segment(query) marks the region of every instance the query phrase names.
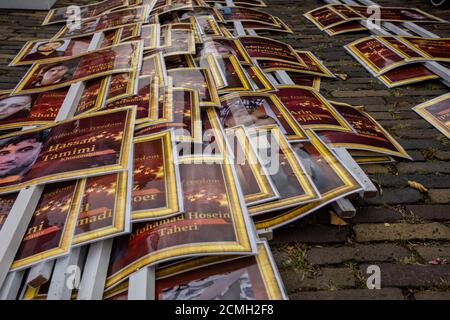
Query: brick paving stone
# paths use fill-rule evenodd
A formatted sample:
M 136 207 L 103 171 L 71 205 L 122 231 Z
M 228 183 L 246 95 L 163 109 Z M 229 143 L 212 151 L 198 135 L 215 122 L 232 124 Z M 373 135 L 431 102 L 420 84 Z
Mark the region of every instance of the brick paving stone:
M 415 245 L 414 248 L 418 253 L 424 260 L 429 262 L 434 260 L 439 259 L 443 262 L 448 263 L 450 263 L 450 244 L 445 244 L 447 245 L 435 245 L 431 246 Z
M 426 159 L 421 151 L 422 150 L 410 150 L 409 149 L 408 154 L 412 159 L 412 161 L 417 162 L 422 162 L 426 160 Z
M 450 189 L 430 189 L 428 193 L 430 198 L 432 202 L 442 204 L 450 203 Z
M 356 237 L 356 241 L 360 242 L 381 241 L 412 240 L 450 240 L 450 228 L 442 224 L 434 222 L 435 223 L 417 224 L 398 223 L 394 224 L 360 224 L 353 227 Z
M 287 267 L 290 265 L 289 262 L 289 255 L 287 251 L 281 249 L 275 248 L 271 248 L 271 250 L 274 260 L 278 267 L 278 268 L 282 268 Z
M 342 290 L 328 291 L 324 291 L 302 292 L 295 293 L 289 296 L 291 300 L 372 300 L 404 300 L 405 298 L 401 290 L 394 288 L 387 288 L 379 290 L 359 289 Z
M 392 93 L 391 92 L 387 90 L 363 90 L 353 91 L 341 90 L 337 90 L 330 93 L 334 97 L 384 97 L 388 96 Z
M 401 118 L 406 120 L 413 119 L 417 119 L 417 114 L 415 114 L 410 111 L 398 111 L 386 110 L 386 112 L 374 112 L 371 114 L 375 120 L 380 121 L 384 120 L 397 119 Z M 415 136 L 411 137 L 406 136 L 399 139 L 404 139 L 404 140 L 412 138 L 413 139 L 419 139 L 428 138 L 423 136 L 419 137 Z M 433 138 L 436 137 L 434 133 Z M 433 132 L 433 129 L 429 130 Z
M 379 121 L 380 124 L 387 129 L 389 130 L 387 131 L 400 127 L 406 127 L 416 129 L 432 128 L 431 124 L 425 121 L 418 119 L 414 120 L 407 120 L 399 122 L 399 120 L 385 120 Z
M 312 264 L 322 265 L 327 264 L 339 264 L 353 260 L 357 262 L 371 262 L 375 261 L 380 262 L 395 262 L 411 255 L 410 251 L 398 245 L 390 244 L 375 244 L 371 245 L 356 245 L 352 247 L 347 246 L 341 247 L 331 247 L 313 248 L 307 251 L 306 258 L 307 261 Z
M 388 120 L 397 118 L 391 113 L 389 112 L 373 112 L 371 114 L 374 119 L 378 121 L 383 120 Z
M 431 129 L 427 130 L 422 130 L 418 131 L 407 129 L 395 130 L 395 136 L 401 138 L 405 139 L 406 138 L 411 138 L 415 139 L 426 138 L 432 139 L 437 136 L 436 135 L 435 129 Z
M 450 291 L 423 291 L 415 293 L 414 294 L 415 300 L 439 300 L 450 301 Z
M 406 209 L 416 216 L 423 218 L 423 219 L 441 221 L 450 220 L 450 205 L 406 205 Z
M 281 274 L 286 289 L 288 293 L 296 291 L 299 289 L 316 290 L 328 290 L 336 288 L 350 288 L 355 286 L 355 277 L 351 268 L 323 268 L 316 274 L 310 275 L 298 270 L 286 270 Z
M 363 105 L 367 107 L 367 106 L 374 105 L 383 105 L 386 103 L 385 102 L 383 98 L 373 98 L 373 97 L 369 99 L 365 98 L 339 98 L 333 99 L 340 102 L 342 102 L 349 103 L 355 105 Z
M 403 219 L 403 217 L 398 211 L 391 208 L 364 207 L 366 208 L 361 208 L 357 210 L 357 213 L 354 218 L 348 220 L 349 222 L 357 224 L 362 223 L 376 223 L 393 222 L 397 222 Z
M 381 272 L 381 287 L 384 288 L 390 287 L 407 288 L 422 288 L 445 287 L 450 285 L 450 265 L 409 265 L 387 264 L 379 264 Z M 360 270 L 364 277 L 367 278 L 367 267 L 370 265 L 361 265 Z
M 372 198 L 365 199 L 365 203 L 369 205 L 384 205 L 388 204 L 389 205 L 415 203 L 419 202 L 424 199 L 425 196 L 419 191 L 415 189 L 409 188 L 402 189 L 383 189 L 383 193 L 376 196 Z
M 400 174 L 420 174 L 418 173 L 427 174 L 441 173 L 450 174 L 450 162 L 434 161 L 436 162 L 412 163 L 401 163 L 397 164 L 397 169 Z
M 440 150 L 436 151 L 434 155 L 435 157 L 436 158 L 443 161 L 447 161 L 450 160 L 450 151 L 438 151 Z
M 286 228 L 275 230 L 274 235 L 274 240 L 271 242 L 275 244 L 293 242 L 312 244 L 327 243 L 341 243 L 346 241 L 349 234 L 348 230 L 345 228 L 332 226 L 320 225 L 301 225 L 297 227 Z
M 372 112 L 384 112 L 388 109 L 387 108 L 386 104 L 382 104 L 384 105 L 364 105 L 364 110 L 369 113 L 372 114 Z M 410 106 L 409 104 L 403 108 L 407 108 L 407 110 L 410 110 Z M 400 109 L 397 105 L 396 108 L 397 109 L 401 110 Z
M 399 95 L 407 95 L 410 97 L 415 96 L 413 97 L 418 97 L 424 101 L 428 100 L 430 98 L 426 96 L 433 96 L 437 94 L 445 94 L 446 90 L 445 89 L 437 90 L 428 90 L 430 89 L 424 90 L 415 90 L 411 91 L 410 89 L 401 87 L 396 90 Z M 397 97 L 393 97 L 394 100 Z
M 429 175 L 411 174 L 394 175 L 390 174 L 378 174 L 373 176 L 373 180 L 374 179 L 384 187 L 393 188 L 404 188 L 409 186 L 407 181 L 413 181 L 417 182 L 421 184 L 427 188 L 446 188 L 450 187 L 450 180 L 447 175 L 443 175 L 427 174 Z
M 437 140 L 427 139 L 397 139 L 398 143 L 406 150 L 424 149 L 433 148 L 438 149 L 442 149 L 446 151 L 450 150 L 450 146 L 442 143 Z M 397 125 L 399 122 L 398 121 L 397 119 Z M 447 165 L 446 168 L 448 168 Z

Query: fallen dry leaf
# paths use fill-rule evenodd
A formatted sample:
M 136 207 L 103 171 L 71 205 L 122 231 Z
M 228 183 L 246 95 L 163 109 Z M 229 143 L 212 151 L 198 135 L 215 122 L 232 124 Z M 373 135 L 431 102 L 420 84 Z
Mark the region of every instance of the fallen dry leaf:
M 421 184 L 417 182 L 413 181 L 408 181 L 408 185 L 412 188 L 418 190 L 423 193 L 427 193 L 428 191 L 428 189 L 426 188 Z
M 340 79 L 344 81 L 348 79 L 348 75 L 346 74 L 338 73 L 334 74 Z
M 346 222 L 336 214 L 334 212 L 330 212 L 330 223 L 331 225 L 340 226 L 345 226 L 349 224 Z

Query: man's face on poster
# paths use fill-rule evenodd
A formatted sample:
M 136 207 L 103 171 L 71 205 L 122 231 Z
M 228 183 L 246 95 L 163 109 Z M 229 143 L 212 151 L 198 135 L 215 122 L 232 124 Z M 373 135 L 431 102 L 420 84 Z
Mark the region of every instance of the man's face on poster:
M 40 53 L 47 54 L 51 53 L 55 51 L 59 48 L 65 43 L 61 41 L 53 41 L 55 42 L 50 42 L 44 43 L 40 45 L 37 47 L 37 51 Z
M 67 72 L 68 71 L 68 67 L 63 65 L 57 65 L 59 66 L 54 66 L 48 69 L 44 74 L 42 80 L 41 85 L 50 85 L 58 82 L 61 81 L 64 76 Z
M 74 41 L 72 46 L 71 44 L 71 49 L 68 55 L 76 55 L 87 52 L 87 49 L 89 45 L 90 44 L 82 41 L 75 41 Z
M 210 42 L 206 42 L 204 46 L 203 52 L 206 56 L 206 54 L 225 55 L 231 54 L 235 55 L 235 51 L 225 45 L 218 42 L 212 41 Z
M 227 116 L 223 121 L 225 128 L 229 128 L 237 126 L 242 125 L 250 127 L 255 126 L 260 126 L 276 124 L 276 121 L 269 116 L 266 111 L 263 102 L 256 107 L 252 108 L 245 108 L 241 101 L 238 101 L 230 105 L 230 112 Z
M 22 110 L 31 106 L 31 96 L 12 96 L 14 97 L 9 97 L 0 100 L 0 120 L 7 118 L 12 115 Z
M 43 143 L 33 138 L 29 138 L 16 143 L 7 144 L 7 145 L 0 146 L 0 178 L 17 175 L 22 176 L 26 174 L 29 170 L 36 160 L 41 150 Z

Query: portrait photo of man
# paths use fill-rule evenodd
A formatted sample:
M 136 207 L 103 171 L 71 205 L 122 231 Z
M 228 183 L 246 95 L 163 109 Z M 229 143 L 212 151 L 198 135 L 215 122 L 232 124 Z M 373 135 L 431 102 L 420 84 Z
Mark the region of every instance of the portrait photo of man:
M 7 119 L 12 116 L 22 115 L 27 116 L 31 110 L 33 99 L 32 95 L 24 95 L 20 96 L 0 96 L 0 124 L 2 120 Z
M 69 44 L 70 40 L 55 40 L 57 41 L 41 42 L 37 42 L 30 51 L 29 53 L 24 56 L 23 60 L 28 61 L 32 61 L 52 58 L 61 57 L 65 55 L 65 51 Z
M 218 38 L 210 38 L 205 40 L 202 46 L 198 46 L 196 58 L 201 58 L 205 57 L 209 55 L 218 56 L 227 56 L 232 55 L 236 57 L 241 63 L 249 63 L 250 59 L 247 53 L 240 45 L 239 41 L 234 39 Z
M 220 118 L 224 128 L 231 128 L 242 125 L 248 127 L 254 127 L 277 124 L 276 116 L 271 111 L 266 99 L 254 98 L 247 99 L 245 97 L 241 99 L 234 99 L 221 104 L 224 106 L 220 112 Z
M 32 86 L 35 87 L 44 87 L 53 85 L 67 81 L 71 79 L 75 71 L 76 64 L 78 64 L 78 59 L 73 61 L 68 61 L 60 63 L 57 63 L 45 66 L 40 70 L 35 81 L 33 81 Z
M 222 56 L 223 55 L 235 55 L 235 57 L 238 53 L 236 48 L 232 46 L 232 41 L 219 41 L 213 40 L 211 41 L 205 41 L 202 53 L 204 55 L 208 55 L 210 54 Z
M 74 40 L 72 40 L 67 48 L 64 53 L 64 56 L 72 56 L 81 54 L 87 52 L 91 39 L 89 37 L 85 38 L 83 38 L 85 37 Z
M 193 280 L 186 283 L 180 284 L 166 289 L 160 293 L 158 299 L 163 300 L 256 300 L 248 272 L 245 269 L 223 274 L 212 275 L 206 278 Z
M 42 149 L 44 141 L 48 134 L 48 131 L 38 131 L 40 132 L 16 136 L 0 140 L 0 185 L 9 184 L 20 182 L 29 171 L 36 161 Z

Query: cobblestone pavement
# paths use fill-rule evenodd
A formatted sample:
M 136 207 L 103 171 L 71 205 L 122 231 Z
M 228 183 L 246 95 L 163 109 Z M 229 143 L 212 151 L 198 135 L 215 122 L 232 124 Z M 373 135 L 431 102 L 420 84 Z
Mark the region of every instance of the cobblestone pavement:
M 365 170 L 380 187 L 383 194 L 358 204 L 358 215 L 343 226 L 336 226 L 330 223 L 329 209 L 325 209 L 310 217 L 275 233 L 271 245 L 288 293 L 292 299 L 450 299 L 450 142 L 411 110 L 415 105 L 449 91 L 438 80 L 392 90 L 387 89 L 344 51 L 343 45 L 366 35 L 366 33 L 328 37 L 303 17 L 303 13 L 322 4 L 319 0 L 266 0 L 269 6 L 265 10 L 283 19 L 295 31 L 293 35 L 271 35 L 299 49 L 311 50 L 335 72 L 349 75 L 347 80 L 324 80 L 321 91 L 327 98 L 365 106 L 367 111 L 385 127 L 398 140 L 414 159 L 413 161 L 400 161 L 396 164 L 364 166 Z M 13 88 L 27 68 L 8 68 L 7 64 L 28 39 L 52 37 L 60 27 L 40 27 L 46 12 L 4 11 L 0 12 L 0 89 Z M 382 273 L 382 290 L 366 290 L 366 271 L 368 265 L 380 265 Z M 408 7 L 417 7 L 444 18 L 450 18 L 450 10 L 435 9 L 425 0 L 407 1 Z M 426 27 L 442 37 L 450 36 L 450 25 Z M 429 189 L 428 193 L 422 193 L 407 186 L 409 181 L 419 182 Z M 406 2 L 397 0 L 385 1 L 379 0 L 379 4 L 402 6 Z M 67 5 L 68 1 L 58 1 L 57 6 Z M 78 4 L 89 2 L 77 0 Z

